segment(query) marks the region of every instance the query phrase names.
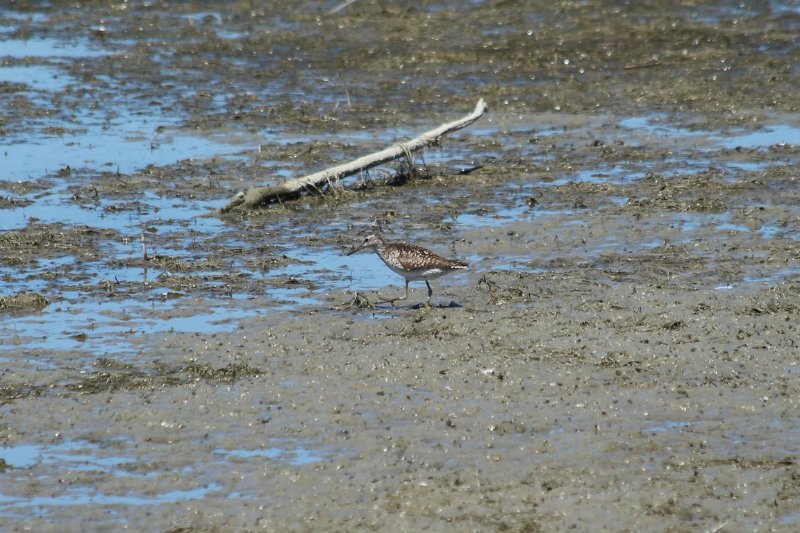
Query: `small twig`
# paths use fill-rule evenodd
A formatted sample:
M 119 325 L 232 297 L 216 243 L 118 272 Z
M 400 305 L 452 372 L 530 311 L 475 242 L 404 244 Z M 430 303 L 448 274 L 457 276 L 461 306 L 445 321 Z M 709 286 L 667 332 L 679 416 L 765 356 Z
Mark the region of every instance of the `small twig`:
M 483 169 L 483 165 L 477 164 L 476 165 L 458 170 L 457 173 L 459 175 L 467 175 L 477 170 Z
M 144 231 L 142 231 L 141 236 L 141 242 L 143 259 L 144 263 L 148 263 L 148 257 L 147 248 Z
M 374 306 L 368 299 L 367 297 L 360 294 L 361 293 L 356 292 L 353 298 L 347 302 L 337 305 L 331 307 L 332 310 L 343 311 L 353 309 L 373 308 Z
M 486 285 L 486 286 L 490 293 L 491 294 L 494 288 L 498 287 L 497 283 L 493 281 L 488 279 L 484 273 L 477 284 L 479 288 L 482 285 Z
M 329 15 L 333 14 L 347 7 L 353 3 L 354 3 L 358 0 L 345 0 L 327 12 L 328 16 Z
M 628 70 L 648 68 L 656 67 L 663 65 L 660 61 L 656 59 L 646 63 L 630 64 L 623 66 L 624 70 Z
M 377 304 L 388 303 L 392 305 L 392 307 L 396 307 L 395 304 L 396 301 L 404 300 L 405 298 L 398 297 L 392 298 L 386 298 L 382 296 L 379 293 L 378 297 L 381 298 L 375 303 Z

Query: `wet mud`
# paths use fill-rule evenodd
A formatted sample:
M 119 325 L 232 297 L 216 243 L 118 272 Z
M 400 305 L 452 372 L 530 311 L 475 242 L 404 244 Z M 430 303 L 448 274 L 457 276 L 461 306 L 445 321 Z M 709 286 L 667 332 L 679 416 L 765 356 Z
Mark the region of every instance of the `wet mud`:
M 0 163 L 0 369 L 0 518 L 8 531 L 120 530 L 179 531 L 280 531 L 345 530 L 675 531 L 796 530 L 800 525 L 799 302 L 800 282 L 800 94 L 797 90 L 800 15 L 794 2 L 419 2 L 409 5 L 363 0 L 329 15 L 335 3 L 222 2 L 18 3 L 0 10 Z M 312 172 L 365 154 L 467 114 L 482 96 L 491 109 L 480 121 L 414 158 L 420 174 L 404 180 L 401 162 L 264 210 L 217 213 L 236 191 Z M 378 302 L 403 291 L 403 281 L 368 254 L 346 257 L 345 252 L 378 224 L 389 240 L 411 240 L 470 263 L 470 270 L 433 281 L 433 307 L 417 282 L 403 306 Z

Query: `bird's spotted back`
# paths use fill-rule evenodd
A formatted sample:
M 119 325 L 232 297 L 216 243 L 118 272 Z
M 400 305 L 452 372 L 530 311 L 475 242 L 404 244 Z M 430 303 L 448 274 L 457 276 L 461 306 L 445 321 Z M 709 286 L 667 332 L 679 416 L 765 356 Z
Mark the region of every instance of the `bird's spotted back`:
M 424 248 L 406 243 L 389 243 L 378 249 L 379 256 L 390 266 L 400 270 L 409 271 L 415 271 L 437 269 L 445 271 L 467 268 L 467 264 L 461 261 L 448 259 L 440 256 Z

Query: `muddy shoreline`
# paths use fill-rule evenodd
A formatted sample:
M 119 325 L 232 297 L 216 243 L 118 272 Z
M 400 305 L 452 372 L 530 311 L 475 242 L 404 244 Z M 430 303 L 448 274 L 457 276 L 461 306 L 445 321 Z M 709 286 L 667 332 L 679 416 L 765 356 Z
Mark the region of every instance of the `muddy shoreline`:
M 163 2 L 88 3 L 54 7 L 25 1 L 0 10 L 0 95 L 4 174 L 0 174 L 0 363 L 0 518 L 8 531 L 120 530 L 172 531 L 461 530 L 560 531 L 794 531 L 800 526 L 798 331 L 800 271 L 798 32 L 800 15 L 792 2 L 768 2 L 752 8 L 729 2 L 417 2 L 408 7 L 363 0 L 332 16 L 321 3 Z M 467 113 L 482 96 L 491 113 L 418 159 L 427 176 L 397 185 L 392 165 L 350 180 L 341 188 L 256 212 L 215 213 L 237 190 L 307 173 L 372 151 Z M 389 238 L 415 241 L 470 263 L 471 270 L 434 281 L 434 306 L 347 306 L 357 292 L 372 302 L 402 290 L 402 281 L 371 256 L 343 256 L 378 221 Z M 425 299 L 425 290 L 412 284 L 411 304 Z

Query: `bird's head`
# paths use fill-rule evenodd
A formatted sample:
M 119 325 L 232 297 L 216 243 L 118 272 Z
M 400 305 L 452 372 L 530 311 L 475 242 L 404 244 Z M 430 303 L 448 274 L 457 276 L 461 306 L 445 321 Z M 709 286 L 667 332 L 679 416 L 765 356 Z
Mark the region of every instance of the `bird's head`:
M 357 245 L 348 252 L 347 255 L 351 255 L 359 251 L 366 249 L 375 250 L 384 243 L 383 239 L 379 235 L 375 234 L 368 234 L 359 245 Z

